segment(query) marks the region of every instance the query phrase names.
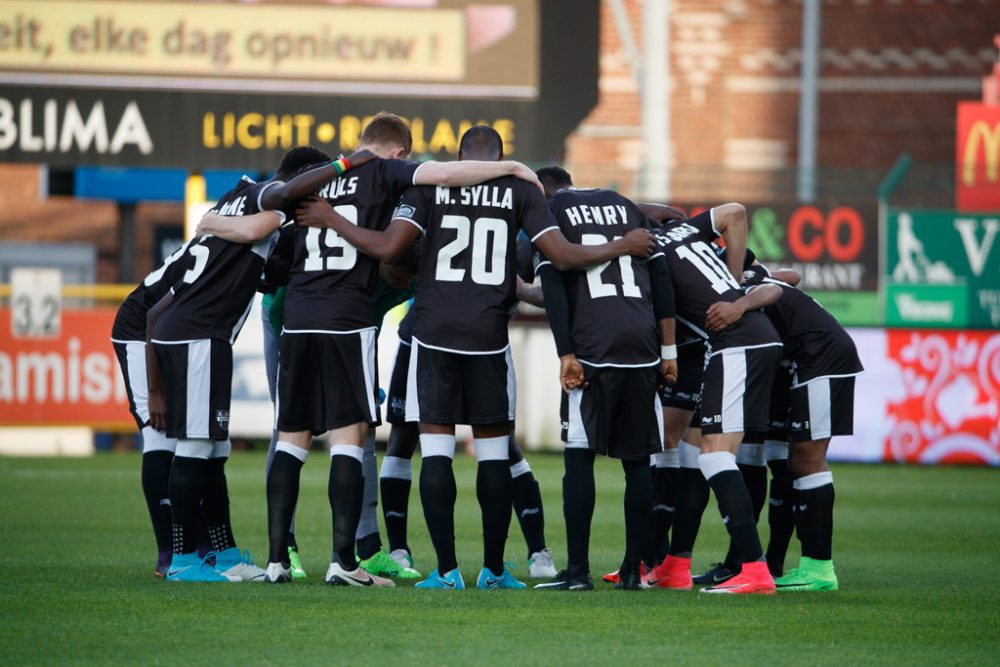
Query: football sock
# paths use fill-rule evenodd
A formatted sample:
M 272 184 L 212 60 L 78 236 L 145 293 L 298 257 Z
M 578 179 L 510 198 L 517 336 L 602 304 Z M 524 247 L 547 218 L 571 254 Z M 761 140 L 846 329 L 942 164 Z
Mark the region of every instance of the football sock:
M 504 571 L 504 549 L 508 534 L 512 510 L 512 484 L 509 460 L 509 435 L 490 438 L 475 438 L 474 443 L 477 461 L 476 493 L 481 509 L 484 540 L 484 565 L 496 575 Z
M 408 501 L 412 483 L 412 463 L 410 459 L 386 455 L 383 459 L 380 475 L 383 515 L 390 551 L 401 549 L 409 550 L 407 542 L 407 523 Z
M 511 466 L 513 506 L 526 542 L 529 557 L 533 554 L 541 551 L 546 548 L 544 532 L 544 515 L 539 486 L 526 460 L 522 459 Z
M 681 440 L 678 448 L 679 454 L 679 465 L 676 503 L 669 551 L 670 555 L 681 557 L 690 557 L 700 528 L 701 519 L 709 499 L 709 486 L 698 466 L 699 448 Z
M 793 485 L 796 501 L 797 511 L 796 522 L 802 542 L 802 556 L 816 560 L 829 561 L 832 557 L 833 510 L 835 497 L 832 474 L 829 470 L 804 476 L 793 481 Z
M 765 501 L 767 497 L 767 467 L 762 465 L 753 465 L 738 463 L 738 467 L 751 499 L 753 514 L 755 525 L 758 521 Z M 723 563 L 726 568 L 734 572 L 739 572 L 741 568 L 741 561 L 734 542 L 730 540 L 729 548 Z
M 265 480 L 269 474 L 277 450 L 278 436 L 278 432 L 275 428 L 272 433 L 265 464 Z M 295 507 L 293 507 L 292 512 L 289 530 L 288 543 L 288 547 L 297 549 L 297 544 L 294 537 L 295 527 Z
M 766 552 L 766 558 L 772 573 L 783 573 L 784 563 L 791 536 L 794 530 L 792 490 L 792 477 L 788 465 L 787 458 L 768 461 L 772 476 L 770 487 L 768 509 L 769 539 Z
M 333 546 L 332 561 L 338 562 L 344 569 L 351 571 L 357 568 L 355 553 L 355 537 L 363 499 L 362 448 L 352 444 L 333 444 L 330 449 L 331 455 L 331 463 L 328 488 L 328 496 L 332 514 L 333 534 Z
M 565 474 L 562 481 L 563 497 L 563 507 L 567 536 L 568 569 L 573 575 L 589 573 L 589 545 L 591 524 L 596 498 L 594 471 L 595 454 L 593 450 L 581 448 L 567 447 L 564 451 Z
M 731 538 L 735 543 L 742 562 L 754 562 L 762 559 L 763 553 L 753 517 L 752 503 L 745 484 L 736 463 L 736 455 L 723 451 L 700 454 L 698 458 L 699 467 L 715 494 L 722 517 Z
M 172 537 L 174 554 L 189 554 L 197 551 L 199 534 L 203 529 L 202 501 L 208 476 L 208 457 L 213 449 L 209 441 L 179 440 L 171 470 L 169 487 L 172 513 Z
M 670 539 L 669 535 L 673 522 L 677 498 L 677 491 L 679 472 L 679 456 L 676 447 L 653 454 L 654 466 L 652 471 L 653 477 L 653 514 L 649 544 L 647 548 L 647 566 L 652 567 L 662 561 L 669 551 Z
M 419 487 L 423 511 L 433 545 L 436 553 L 439 573 L 444 574 L 458 567 L 455 552 L 454 509 L 457 493 L 452 463 L 455 449 L 455 435 L 421 434 L 420 439 L 422 458 Z
M 626 539 L 625 555 L 620 570 L 620 574 L 633 573 L 638 574 L 639 566 L 644 550 L 648 544 L 652 515 L 652 506 L 653 488 L 651 471 L 647 461 L 631 461 L 621 460 L 625 476 L 624 511 Z
M 375 435 L 373 430 L 366 439 L 362 461 L 362 471 L 364 480 L 362 509 L 356 534 L 358 557 L 363 560 L 371 557 L 381 549 L 382 545 L 378 524 L 378 489 L 379 485 L 377 461 L 375 450 Z
M 144 453 L 142 457 L 141 480 L 158 550 L 171 549 L 172 545 L 172 533 L 171 529 L 172 519 L 170 500 L 170 473 L 174 455 L 172 451 L 157 450 Z
M 213 551 L 220 552 L 236 546 L 231 525 L 230 512 L 230 503 L 226 476 L 224 467 L 229 455 L 225 457 L 216 457 L 208 459 L 207 476 L 203 505 L 204 516 Z
M 298 499 L 301 469 L 308 455 L 308 451 L 283 441 L 278 443 L 267 477 L 267 490 L 269 550 L 269 562 L 287 563 L 289 543 L 291 518 Z

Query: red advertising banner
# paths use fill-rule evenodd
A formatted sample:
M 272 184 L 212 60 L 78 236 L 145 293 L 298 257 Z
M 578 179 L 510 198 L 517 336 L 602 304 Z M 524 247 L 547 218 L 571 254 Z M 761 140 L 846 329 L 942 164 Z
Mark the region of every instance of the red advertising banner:
M 127 430 L 136 428 L 128 409 L 127 395 L 109 337 L 116 310 L 106 309 L 62 312 L 61 334 L 55 338 L 16 338 L 12 336 L 10 309 L 0 309 L 0 426 L 30 426 L 83 425 L 102 430 Z
M 977 102 L 960 102 L 957 106 L 956 139 L 956 208 L 961 211 L 978 211 L 985 212 L 1000 211 L 1000 105 L 988 105 Z

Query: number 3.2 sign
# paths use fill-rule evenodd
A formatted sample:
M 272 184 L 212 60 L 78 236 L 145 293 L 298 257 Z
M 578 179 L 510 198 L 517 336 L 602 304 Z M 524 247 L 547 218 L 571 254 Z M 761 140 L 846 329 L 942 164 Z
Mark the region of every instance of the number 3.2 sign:
M 21 268 L 11 270 L 11 316 L 12 336 L 17 337 L 58 337 L 61 329 L 61 289 L 62 285 L 61 272 L 57 269 L 27 269 Z

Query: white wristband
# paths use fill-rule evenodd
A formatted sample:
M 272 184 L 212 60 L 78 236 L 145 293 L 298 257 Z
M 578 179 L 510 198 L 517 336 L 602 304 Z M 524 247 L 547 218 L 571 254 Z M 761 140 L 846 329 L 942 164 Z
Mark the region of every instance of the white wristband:
M 661 345 L 661 360 L 673 360 L 677 359 L 677 349 L 676 345 Z

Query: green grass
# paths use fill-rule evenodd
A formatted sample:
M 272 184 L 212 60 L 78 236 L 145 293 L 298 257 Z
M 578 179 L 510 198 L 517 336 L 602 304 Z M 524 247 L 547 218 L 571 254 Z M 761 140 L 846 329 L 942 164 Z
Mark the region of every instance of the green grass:
M 334 589 L 323 585 L 330 538 L 325 461 L 318 455 L 304 468 L 298 535 L 309 580 L 288 586 L 240 585 L 168 585 L 152 577 L 155 552 L 139 482 L 138 455 L 103 455 L 88 459 L 0 459 L 0 663 L 263 664 L 356 664 L 360 665 L 457 664 L 681 664 L 997 664 L 1000 647 L 1000 470 L 836 465 L 837 497 L 835 556 L 842 589 L 834 594 L 788 594 L 771 597 L 730 598 L 669 591 L 619 592 L 602 583 L 594 593 L 490 592 L 421 592 L 404 587 L 386 590 Z M 238 453 L 228 465 L 236 538 L 263 560 L 267 553 L 262 455 Z M 614 568 L 622 551 L 621 468 L 613 461 L 598 461 L 598 499 L 591 560 L 595 575 Z M 478 506 L 474 494 L 474 461 L 459 460 L 458 552 L 467 582 L 477 575 L 481 554 Z M 548 541 L 560 565 L 565 557 L 560 491 L 561 457 L 536 455 L 530 459 L 545 495 Z M 694 559 L 696 570 L 708 565 L 724 552 L 725 535 L 713 503 L 708 509 Z M 415 490 L 411 497 L 411 545 L 424 572 L 434 565 Z M 506 557 L 521 564 L 514 573 L 526 577 L 524 542 L 515 523 Z

